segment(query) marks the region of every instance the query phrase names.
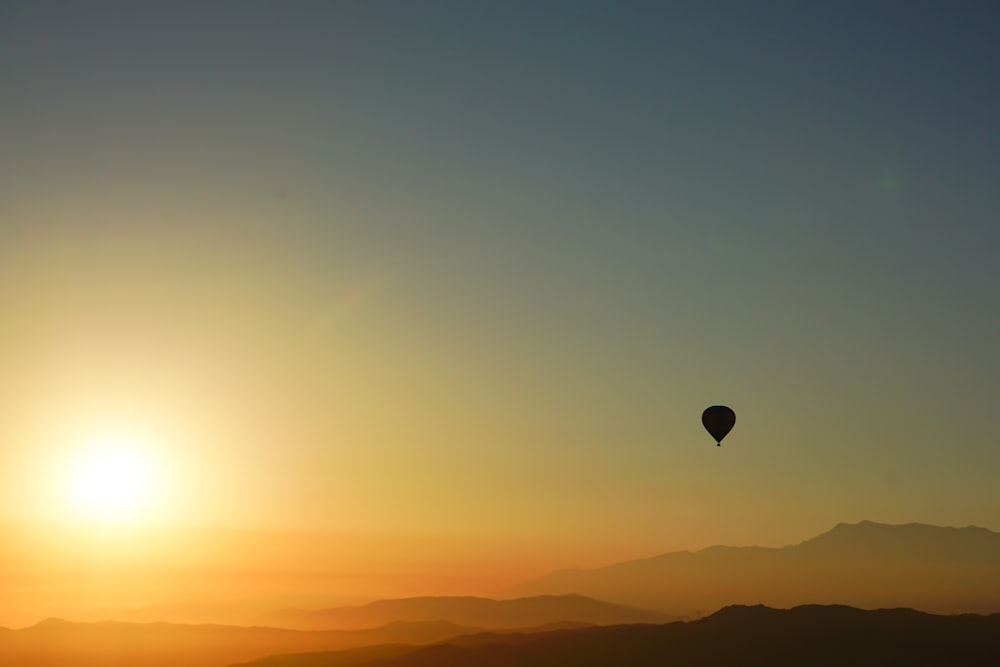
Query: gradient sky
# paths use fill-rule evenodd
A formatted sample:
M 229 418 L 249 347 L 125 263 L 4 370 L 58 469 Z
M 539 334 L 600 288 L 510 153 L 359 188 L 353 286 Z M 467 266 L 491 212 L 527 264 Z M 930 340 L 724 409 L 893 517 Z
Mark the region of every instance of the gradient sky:
M 0 21 L 0 521 L 67 521 L 61 469 L 95 432 L 126 432 L 153 452 L 164 478 L 151 523 L 376 533 L 553 549 L 552 565 L 574 565 L 718 543 L 779 545 L 803 540 L 841 521 L 922 522 L 1000 528 L 1000 451 L 996 420 L 1000 383 L 1000 131 L 1000 15 L 995 2 L 863 2 L 2 2 Z M 701 428 L 700 411 L 719 402 L 737 411 L 737 426 L 720 448 Z

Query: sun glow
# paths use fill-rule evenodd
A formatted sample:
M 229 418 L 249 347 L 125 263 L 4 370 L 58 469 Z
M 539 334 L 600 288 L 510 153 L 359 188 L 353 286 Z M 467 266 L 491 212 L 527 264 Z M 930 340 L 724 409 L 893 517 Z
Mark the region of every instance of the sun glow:
M 133 521 L 142 517 L 149 508 L 156 490 L 156 470 L 148 453 L 144 452 L 136 443 L 128 440 L 106 439 L 95 443 L 83 450 L 70 469 L 67 489 L 70 502 L 80 515 L 90 520 L 105 522 Z

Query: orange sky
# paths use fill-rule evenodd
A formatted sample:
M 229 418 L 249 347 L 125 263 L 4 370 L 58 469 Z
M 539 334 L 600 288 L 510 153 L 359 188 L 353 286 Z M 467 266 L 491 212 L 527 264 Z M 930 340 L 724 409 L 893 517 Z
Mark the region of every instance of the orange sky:
M 721 11 L 685 3 L 518 4 L 346 3 L 197 7 L 183 3 L 63 4 L 3 3 L 0 13 L 0 483 L 0 524 L 13 551 L 0 552 L 1 599 L 32 602 L 30 616 L 89 607 L 92 597 L 34 604 L 67 584 L 136 603 L 187 590 L 207 571 L 231 573 L 252 591 L 298 590 L 301 573 L 430 576 L 365 591 L 484 591 L 518 577 L 715 544 L 782 546 L 860 519 L 1000 528 L 999 454 L 993 421 L 1000 392 L 997 155 L 994 36 L 972 12 L 900 22 L 887 10 L 805 2 L 785 12 Z M 715 403 L 735 409 L 736 426 L 721 448 L 701 429 L 700 414 Z
M 563 566 L 596 566 L 633 556 L 631 549 L 605 541 L 571 544 L 541 538 L 528 542 L 499 538 L 473 538 L 444 535 L 348 533 L 340 534 L 213 528 L 146 528 L 139 526 L 5 525 L 0 569 L 6 599 L 0 626 L 20 627 L 51 616 L 90 621 L 97 609 L 138 609 L 151 604 L 173 604 L 184 611 L 172 611 L 169 620 L 250 622 L 254 614 L 286 606 L 319 607 L 414 595 L 491 595 L 519 582 Z

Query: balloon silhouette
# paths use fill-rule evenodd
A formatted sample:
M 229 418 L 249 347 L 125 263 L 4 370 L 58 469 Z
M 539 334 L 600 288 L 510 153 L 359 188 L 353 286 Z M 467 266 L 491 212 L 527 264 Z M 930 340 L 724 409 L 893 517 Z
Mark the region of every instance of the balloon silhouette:
M 702 422 L 704 427 L 717 442 L 717 446 L 721 446 L 721 442 L 734 426 L 735 422 L 735 414 L 733 410 L 725 406 L 712 406 L 705 409 L 702 415 Z

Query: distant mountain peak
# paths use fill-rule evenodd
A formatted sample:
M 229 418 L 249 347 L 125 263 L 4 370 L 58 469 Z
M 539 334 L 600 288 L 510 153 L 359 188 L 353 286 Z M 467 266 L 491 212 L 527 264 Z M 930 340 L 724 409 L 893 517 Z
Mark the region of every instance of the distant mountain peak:
M 52 628 L 50 629 L 66 628 L 74 625 L 74 623 L 66 619 L 54 617 L 50 617 L 41 621 L 30 627 L 41 629 Z
M 830 530 L 798 544 L 778 548 L 710 546 L 695 552 L 678 551 L 614 564 L 590 570 L 558 571 L 507 590 L 505 596 L 574 593 L 608 601 L 690 618 L 727 605 L 765 603 L 782 609 L 813 602 L 843 603 L 865 608 L 912 607 L 939 613 L 984 612 L 1000 611 L 1000 534 L 974 525 L 960 528 L 917 523 L 888 524 L 867 520 L 854 523 L 839 523 Z
M 890 542 L 901 544 L 927 542 L 928 544 L 951 542 L 958 540 L 973 540 L 990 539 L 1000 535 L 985 528 L 974 526 L 959 527 L 943 526 L 914 522 L 899 524 L 889 524 L 865 520 L 856 523 L 839 523 L 828 531 L 805 541 L 795 546 L 806 547 L 814 545 L 847 544 L 853 542 L 859 544 L 864 543 L 873 546 Z

